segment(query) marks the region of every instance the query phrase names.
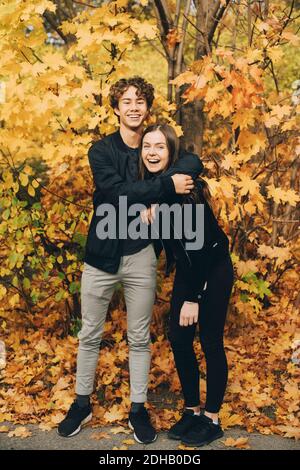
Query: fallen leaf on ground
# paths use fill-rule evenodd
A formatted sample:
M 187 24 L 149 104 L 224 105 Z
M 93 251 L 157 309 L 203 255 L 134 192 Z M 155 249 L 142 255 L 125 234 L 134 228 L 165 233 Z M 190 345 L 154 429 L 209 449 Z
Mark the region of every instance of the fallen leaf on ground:
M 21 427 L 18 427 L 12 431 L 11 430 L 8 434 L 8 437 L 15 437 L 26 438 L 31 436 L 32 435 L 31 431 L 30 431 L 23 426 L 19 426 Z
M 234 447 L 242 449 L 249 449 L 250 447 L 248 442 L 248 438 L 242 438 L 243 437 L 236 439 L 236 440 L 232 438 L 228 438 L 224 441 L 220 441 L 226 446 L 230 447 Z
M 128 445 L 132 445 L 136 443 L 135 442 L 133 439 L 129 439 L 122 441 L 122 444 Z
M 195 450 L 198 448 L 186 446 L 182 444 L 181 444 L 179 445 L 178 445 L 177 449 L 182 450 Z
M 7 426 L 0 426 L 0 433 L 9 432 L 9 427 Z
M 121 433 L 130 434 L 131 432 L 130 430 L 125 428 L 121 426 L 119 426 L 114 428 L 113 428 L 109 431 L 113 434 L 116 434 Z
M 95 432 L 97 433 L 93 433 L 90 437 L 91 439 L 98 440 L 110 438 L 109 434 L 105 432 Z
M 52 430 L 54 426 L 49 422 L 45 423 L 40 423 L 38 427 L 40 430 L 44 431 L 48 431 Z

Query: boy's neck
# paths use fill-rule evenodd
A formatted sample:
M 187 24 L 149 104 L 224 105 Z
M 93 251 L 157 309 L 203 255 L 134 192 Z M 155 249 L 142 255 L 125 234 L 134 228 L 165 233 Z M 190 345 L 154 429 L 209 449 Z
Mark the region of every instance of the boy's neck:
M 126 145 L 132 148 L 136 148 L 138 147 L 140 143 L 143 130 L 143 129 L 142 125 L 141 127 L 136 129 L 132 129 L 128 128 L 121 124 L 120 127 L 120 132 L 122 139 Z

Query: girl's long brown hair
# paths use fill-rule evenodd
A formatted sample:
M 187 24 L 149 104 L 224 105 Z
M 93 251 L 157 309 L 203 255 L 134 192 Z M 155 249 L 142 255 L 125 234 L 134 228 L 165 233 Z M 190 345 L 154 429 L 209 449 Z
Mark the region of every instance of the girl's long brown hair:
M 143 132 L 139 148 L 139 153 L 140 157 L 139 162 L 139 178 L 143 180 L 145 179 L 145 166 L 141 156 L 142 150 L 143 140 L 146 134 L 159 130 L 165 137 L 167 146 L 169 153 L 169 158 L 168 165 L 164 171 L 173 166 L 178 158 L 179 152 L 179 140 L 173 127 L 167 124 L 155 124 L 147 127 Z M 204 197 L 211 207 L 211 194 L 207 182 L 203 178 L 199 177 L 197 179 L 201 184 Z M 198 192 L 195 187 L 188 196 L 190 197 L 192 196 L 195 202 L 199 202 Z

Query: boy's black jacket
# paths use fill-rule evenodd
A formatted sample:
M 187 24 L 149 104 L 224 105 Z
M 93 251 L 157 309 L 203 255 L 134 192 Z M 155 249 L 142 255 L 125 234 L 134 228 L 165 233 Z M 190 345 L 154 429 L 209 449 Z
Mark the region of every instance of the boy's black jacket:
M 146 205 L 165 202 L 176 195 L 174 185 L 171 176 L 177 173 L 184 173 L 196 178 L 203 171 L 203 165 L 196 155 L 185 152 L 180 152 L 179 157 L 175 165 L 162 175 L 148 180 L 132 182 L 126 181 L 126 167 L 129 154 L 128 148 L 121 138 L 119 130 L 92 144 L 88 152 L 88 156 L 95 186 L 93 197 L 93 203 L 94 211 L 88 233 L 85 251 L 84 261 L 97 268 L 113 274 L 117 272 L 122 254 L 122 240 L 117 239 L 98 239 L 96 232 L 96 226 L 103 217 L 95 215 L 97 208 L 100 204 L 109 203 L 115 206 L 117 210 L 117 222 L 118 219 L 119 196 L 127 196 L 127 202 L 128 208 L 131 204 L 138 203 Z

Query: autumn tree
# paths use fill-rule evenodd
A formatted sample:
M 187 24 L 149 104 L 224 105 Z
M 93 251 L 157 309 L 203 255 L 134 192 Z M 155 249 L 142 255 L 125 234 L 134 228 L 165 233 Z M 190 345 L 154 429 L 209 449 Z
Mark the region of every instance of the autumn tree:
M 80 278 L 87 231 L 92 214 L 93 183 L 87 159 L 87 150 L 92 142 L 114 131 L 118 124 L 108 102 L 109 87 L 114 81 L 135 71 L 158 84 L 151 123 L 161 119 L 172 123 L 186 146 L 196 151 L 204 163 L 216 213 L 230 239 L 230 248 L 236 274 L 227 327 L 227 354 L 236 369 L 231 371 L 229 388 L 222 418 L 225 427 L 237 424 L 264 431 L 267 423 L 272 431 L 294 436 L 299 421 L 295 414 L 297 399 L 296 368 L 293 353 L 299 304 L 297 264 L 299 260 L 299 83 L 297 55 L 299 20 L 299 2 L 282 0 L 128 1 L 11 0 L 1 2 L 0 89 L 0 265 L 1 334 L 5 339 L 10 357 L 5 373 L 5 386 L 0 395 L 2 419 L 36 420 L 44 417 L 48 428 L 55 426 L 71 402 L 75 361 L 76 333 L 80 327 Z M 119 298 L 112 304 L 103 344 L 105 352 L 100 361 L 97 379 L 98 398 L 112 404 L 109 411 L 98 404 L 95 415 L 99 423 L 121 421 L 126 415 L 128 383 L 124 307 Z M 150 391 L 165 386 L 174 394 L 180 389 L 165 332 L 172 279 L 165 279 L 159 271 L 159 289 L 152 330 L 153 364 L 150 377 Z M 157 414 L 158 426 L 165 428 L 177 412 L 163 409 Z

